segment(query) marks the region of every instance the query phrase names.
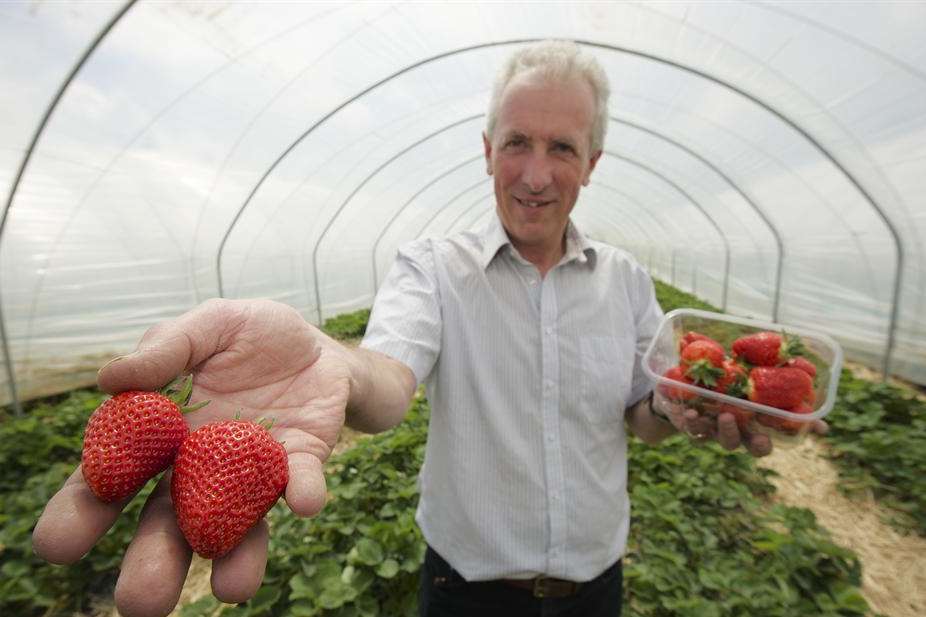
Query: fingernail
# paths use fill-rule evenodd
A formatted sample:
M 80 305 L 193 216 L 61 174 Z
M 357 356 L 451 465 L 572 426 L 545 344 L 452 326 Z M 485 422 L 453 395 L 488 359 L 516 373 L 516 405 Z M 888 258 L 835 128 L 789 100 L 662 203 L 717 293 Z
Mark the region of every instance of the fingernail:
M 115 363 L 125 359 L 128 356 L 122 355 L 124 356 L 119 356 L 112 359 L 101 367 L 98 371 L 98 373 L 102 372 L 102 371 Z

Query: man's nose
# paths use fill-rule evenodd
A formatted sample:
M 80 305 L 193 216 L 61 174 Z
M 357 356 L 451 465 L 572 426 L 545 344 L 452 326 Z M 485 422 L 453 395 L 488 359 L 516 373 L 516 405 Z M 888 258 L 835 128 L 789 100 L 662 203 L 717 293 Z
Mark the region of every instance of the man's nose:
M 527 158 L 521 179 L 531 193 L 539 193 L 552 183 L 552 167 L 545 153 L 540 153 L 534 152 Z

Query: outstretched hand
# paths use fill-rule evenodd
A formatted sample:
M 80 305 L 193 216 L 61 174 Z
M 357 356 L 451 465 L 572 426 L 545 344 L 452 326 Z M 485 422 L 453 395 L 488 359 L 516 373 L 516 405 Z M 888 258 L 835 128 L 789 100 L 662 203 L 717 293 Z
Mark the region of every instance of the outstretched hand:
M 210 421 L 236 417 L 273 419 L 272 435 L 288 450 L 289 479 L 284 498 L 294 514 L 312 517 L 325 505 L 326 489 L 322 466 L 330 454 L 343 425 L 350 388 L 350 375 L 343 348 L 303 320 L 294 309 L 274 302 L 211 300 L 172 321 L 154 326 L 144 336 L 134 353 L 115 359 L 99 370 L 99 388 L 112 393 L 133 389 L 156 390 L 183 372 L 194 373 L 193 403 L 208 399 L 211 403 L 185 416 L 192 431 Z M 176 605 L 191 561 L 191 549 L 178 528 L 170 496 L 170 472 L 166 472 L 147 501 L 135 535 L 124 556 L 115 594 L 116 606 L 125 617 L 167 615 Z M 79 466 L 47 505 L 32 534 L 35 553 L 52 563 L 69 564 L 81 559 L 117 519 L 128 500 L 105 504 L 88 489 Z M 260 587 L 266 563 L 268 528 L 262 520 L 233 551 L 213 562 L 212 587 L 216 598 L 229 603 L 244 602 Z

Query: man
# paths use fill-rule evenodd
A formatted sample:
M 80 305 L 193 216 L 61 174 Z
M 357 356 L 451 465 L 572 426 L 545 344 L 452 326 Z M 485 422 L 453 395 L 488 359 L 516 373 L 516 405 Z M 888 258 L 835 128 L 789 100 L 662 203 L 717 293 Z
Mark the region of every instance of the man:
M 188 416 L 191 428 L 240 412 L 243 418 L 275 417 L 274 434 L 288 449 L 290 476 L 284 499 L 298 516 L 316 514 L 326 498 L 322 467 L 344 422 L 365 432 L 383 431 L 400 423 L 418 384 L 426 382 L 432 413 L 417 516 L 429 548 L 422 572 L 421 615 L 619 615 L 621 592 L 620 557 L 624 550 L 630 516 L 626 488 L 626 426 L 650 444 L 676 431 L 675 426 L 653 414 L 648 395 L 652 387 L 640 372 L 640 358 L 661 317 L 648 274 L 625 252 L 586 239 L 568 219 L 600 156 L 606 124 L 608 85 L 600 67 L 571 43 L 547 42 L 517 53 L 502 73 L 493 95 L 484 142 L 487 170 L 496 184 L 497 216 L 486 229 L 441 240 L 415 242 L 403 247 L 377 299 L 362 349 L 348 350 L 303 321 L 291 308 L 265 301 L 211 301 L 146 333 L 135 352 L 100 369 L 99 384 L 106 391 L 159 387 L 183 371 L 195 371 L 195 400 L 210 399 L 212 404 Z M 165 615 L 175 607 L 191 556 L 170 508 L 169 473 L 151 496 L 125 557 L 116 590 L 116 602 L 123 616 Z M 89 492 L 78 469 L 48 504 L 34 532 L 35 552 L 54 563 L 70 563 L 80 558 L 115 520 L 124 504 L 102 504 Z M 241 603 L 258 590 L 266 559 L 267 526 L 259 523 L 236 549 L 213 564 L 212 587 L 219 600 Z M 740 440 L 734 419 L 727 413 L 713 427 L 669 409 L 677 426 L 736 449 Z M 757 435 L 747 446 L 757 456 L 770 451 L 768 439 Z

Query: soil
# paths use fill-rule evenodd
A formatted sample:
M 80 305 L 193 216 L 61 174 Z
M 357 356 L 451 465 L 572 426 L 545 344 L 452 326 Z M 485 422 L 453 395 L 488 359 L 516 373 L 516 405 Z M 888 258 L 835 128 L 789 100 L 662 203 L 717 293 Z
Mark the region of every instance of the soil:
M 926 614 L 926 538 L 916 535 L 903 535 L 884 522 L 890 514 L 869 495 L 850 499 L 838 491 L 838 472 L 825 455 L 825 444 L 809 437 L 803 444 L 790 449 L 780 449 L 757 462 L 761 466 L 775 471 L 780 475 L 771 479 L 777 490 L 773 500 L 792 506 L 807 508 L 814 512 L 820 525 L 828 530 L 836 544 L 851 549 L 860 557 L 863 569 L 862 593 L 875 612 L 891 617 L 921 617 Z

